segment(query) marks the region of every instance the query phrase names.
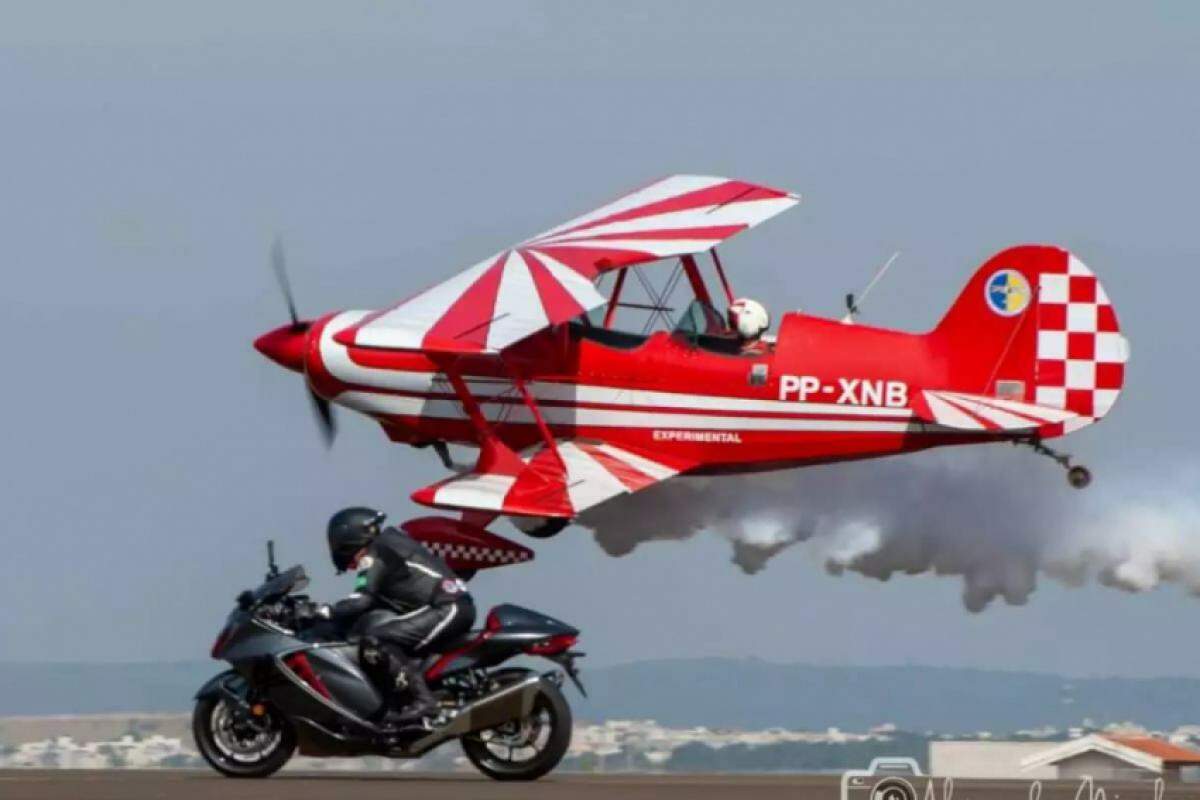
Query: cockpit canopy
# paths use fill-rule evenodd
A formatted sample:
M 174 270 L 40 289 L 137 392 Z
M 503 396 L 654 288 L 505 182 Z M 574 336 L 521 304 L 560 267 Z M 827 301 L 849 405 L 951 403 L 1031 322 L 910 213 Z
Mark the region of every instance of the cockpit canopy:
M 773 350 L 773 339 L 761 336 L 769 324 L 769 316 L 760 304 L 748 299 L 736 299 L 714 248 L 709 251 L 712 266 L 704 269 L 693 254 L 685 254 L 672 262 L 664 260 L 652 265 L 632 265 L 612 275 L 600 275 L 595 284 L 596 291 L 605 298 L 604 304 L 576 318 L 570 325 L 573 335 L 619 349 L 636 349 L 654 333 L 666 332 L 694 347 L 721 354 L 761 356 Z M 730 322 L 735 312 L 743 317 L 752 311 L 760 334 L 738 332 Z M 685 279 L 693 296 L 682 309 L 671 301 Z

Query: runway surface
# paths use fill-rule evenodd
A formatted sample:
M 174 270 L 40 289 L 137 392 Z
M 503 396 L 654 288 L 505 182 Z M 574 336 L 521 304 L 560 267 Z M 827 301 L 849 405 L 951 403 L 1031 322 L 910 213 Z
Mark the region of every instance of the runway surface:
M 601 776 L 553 775 L 533 783 L 499 783 L 468 774 L 419 775 L 400 773 L 283 773 L 263 781 L 226 780 L 212 773 L 180 770 L 136 771 L 0 770 L 0 797 L 4 800 L 156 800 L 262 800 L 266 798 L 293 800 L 531 800 L 546 798 L 638 800 L 761 800 L 840 797 L 837 775 L 689 775 L 667 776 L 619 775 Z M 916 780 L 919 800 L 1006 800 L 1036 800 L 1029 781 L 956 781 L 947 793 L 946 783 L 935 779 L 934 792 L 928 796 L 924 778 Z M 1156 794 L 1151 783 L 1099 782 L 1094 788 L 1103 788 L 1106 800 L 1200 799 L 1200 787 L 1195 784 L 1167 784 L 1165 794 Z M 1039 800 L 1100 800 L 1095 792 L 1081 791 L 1079 782 L 1057 781 L 1041 784 Z

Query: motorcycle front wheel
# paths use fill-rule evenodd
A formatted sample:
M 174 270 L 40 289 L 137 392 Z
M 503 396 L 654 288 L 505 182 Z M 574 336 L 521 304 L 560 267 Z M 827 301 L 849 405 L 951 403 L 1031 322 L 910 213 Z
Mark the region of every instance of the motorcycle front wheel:
M 569 749 L 572 731 L 572 715 L 568 704 L 560 689 L 555 685 L 543 682 L 529 715 L 520 719 L 512 720 L 494 728 L 468 734 L 460 740 L 465 755 L 476 768 L 492 779 L 504 781 L 525 781 L 540 778 L 555 768 Z
M 278 771 L 292 756 L 296 747 L 296 735 L 290 723 L 269 709 L 260 717 L 251 717 L 240 711 L 233 703 L 222 697 L 205 697 L 197 701 L 193 716 L 193 735 L 199 751 L 208 764 L 227 777 L 242 778 L 264 778 Z

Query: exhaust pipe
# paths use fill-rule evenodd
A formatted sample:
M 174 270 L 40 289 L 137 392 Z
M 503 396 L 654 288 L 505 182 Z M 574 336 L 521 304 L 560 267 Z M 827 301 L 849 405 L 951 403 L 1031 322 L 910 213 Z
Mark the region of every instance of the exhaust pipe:
M 531 714 L 543 679 L 541 676 L 533 675 L 518 683 L 502 688 L 466 706 L 452 719 L 443 726 L 436 729 L 427 736 L 413 743 L 410 748 L 415 751 L 423 751 L 450 738 L 455 738 L 469 733 L 494 727 L 514 719 L 519 719 Z

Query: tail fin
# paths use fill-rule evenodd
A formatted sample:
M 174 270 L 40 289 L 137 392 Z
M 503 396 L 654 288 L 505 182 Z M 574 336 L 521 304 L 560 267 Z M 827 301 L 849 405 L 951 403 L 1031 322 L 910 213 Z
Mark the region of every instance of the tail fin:
M 1071 412 L 1074 416 L 1066 422 L 1040 430 L 1043 436 L 1059 435 L 1095 422 L 1109 412 L 1121 391 L 1129 349 L 1108 296 L 1095 275 L 1073 254 L 1053 246 L 1023 245 L 1005 250 L 990 259 L 976 272 L 938 326 L 929 335 L 931 350 L 943 361 L 950 384 L 949 390 Z

